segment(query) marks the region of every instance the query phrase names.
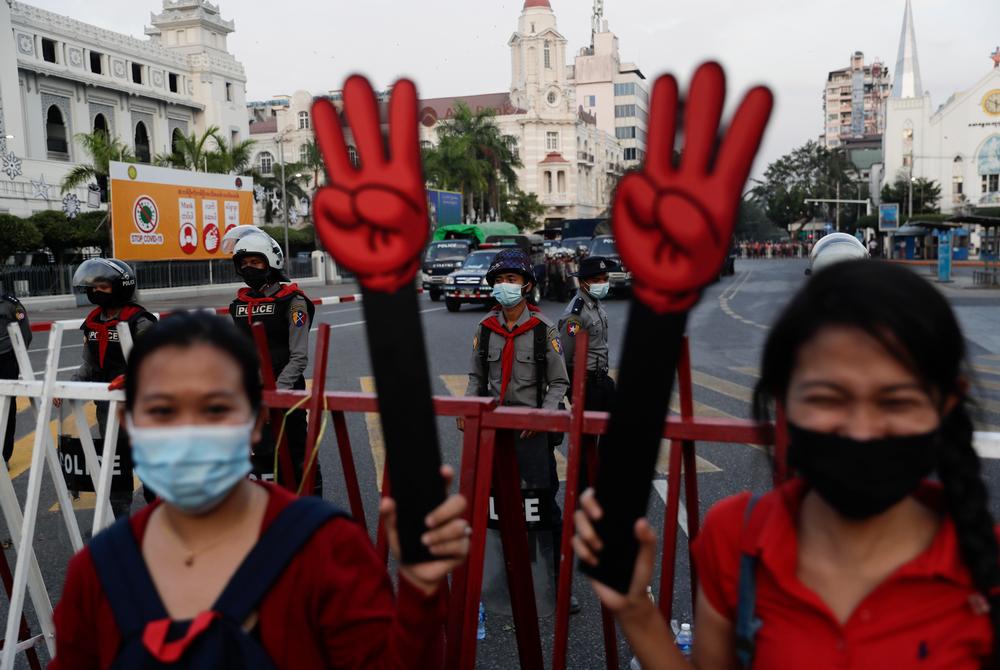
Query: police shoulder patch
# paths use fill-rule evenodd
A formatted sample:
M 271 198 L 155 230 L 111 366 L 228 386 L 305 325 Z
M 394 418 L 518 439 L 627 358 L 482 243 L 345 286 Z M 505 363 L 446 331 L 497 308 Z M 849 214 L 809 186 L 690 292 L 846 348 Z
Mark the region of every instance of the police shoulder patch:
M 22 308 L 19 307 L 15 309 L 15 316 L 16 320 L 20 321 L 26 318 L 26 311 Z
M 582 323 L 579 319 L 571 318 L 566 321 L 566 332 L 569 336 L 574 337 L 579 332 L 582 327 Z
M 293 324 L 297 327 L 301 327 L 307 324 L 308 318 L 307 313 L 303 310 L 297 309 L 291 311 L 291 319 Z
M 551 338 L 552 349 L 558 354 L 562 355 L 563 351 L 558 337 Z
M 473 340 L 473 349 L 474 351 L 478 350 L 479 340 L 478 334 L 475 334 Z

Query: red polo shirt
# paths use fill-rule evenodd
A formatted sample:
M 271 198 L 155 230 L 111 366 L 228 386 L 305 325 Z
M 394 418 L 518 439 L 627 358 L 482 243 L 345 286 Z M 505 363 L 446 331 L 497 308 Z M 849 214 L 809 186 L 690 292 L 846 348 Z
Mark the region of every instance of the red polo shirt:
M 260 642 L 278 669 L 330 668 L 360 670 L 429 670 L 443 666 L 443 627 L 447 605 L 443 588 L 429 598 L 401 577 L 397 602 L 385 567 L 376 554 L 364 529 L 352 520 L 337 517 L 320 528 L 292 560 L 258 606 Z M 122 642 L 109 602 L 104 595 L 90 552 L 85 546 L 70 562 L 62 597 L 54 613 L 56 632 L 56 655 L 48 669 L 96 670 L 110 667 Z M 262 483 L 270 495 L 262 525 L 265 530 L 295 497 L 280 487 Z M 137 512 L 129 521 L 140 544 L 155 503 Z
M 980 670 L 983 659 L 992 653 L 993 638 L 989 615 L 975 615 L 968 602 L 975 589 L 960 556 L 955 527 L 945 515 L 935 537 L 924 552 L 900 568 L 862 600 L 845 624 L 841 624 L 820 597 L 798 580 L 797 522 L 799 507 L 807 488 L 802 480 L 794 480 L 762 497 L 754 510 L 756 538 L 742 532 L 749 492 L 723 499 L 708 512 L 703 529 L 692 548 L 701 588 L 715 609 L 735 622 L 741 549 L 759 553 L 757 572 L 757 616 L 764 622 L 757 636 L 753 668 L 821 670 L 839 668 L 858 670 L 918 669 Z M 933 509 L 940 509 L 941 488 L 925 483 L 916 497 Z

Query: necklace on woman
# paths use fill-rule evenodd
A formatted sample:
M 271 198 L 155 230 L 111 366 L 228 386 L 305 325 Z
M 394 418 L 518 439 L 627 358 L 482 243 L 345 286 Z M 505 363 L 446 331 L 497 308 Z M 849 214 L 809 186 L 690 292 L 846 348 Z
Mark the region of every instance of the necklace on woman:
M 210 550 L 219 546 L 233 534 L 232 531 L 225 533 L 218 537 L 213 541 L 202 547 L 195 549 L 189 548 L 180 535 L 174 528 L 168 519 L 164 518 L 164 524 L 168 527 L 170 532 L 175 538 L 180 547 L 184 553 L 183 562 L 185 566 L 189 568 L 193 566 L 197 557 L 208 552 Z M 241 529 L 237 525 L 236 530 Z

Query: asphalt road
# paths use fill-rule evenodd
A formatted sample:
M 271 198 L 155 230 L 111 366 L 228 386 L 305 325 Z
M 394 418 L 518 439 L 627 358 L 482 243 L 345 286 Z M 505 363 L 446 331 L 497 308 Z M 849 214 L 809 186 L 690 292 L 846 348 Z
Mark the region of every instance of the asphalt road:
M 708 288 L 689 320 L 697 416 L 747 418 L 759 357 L 769 324 L 803 280 L 804 261 L 795 260 L 737 261 L 737 273 Z M 979 429 L 1000 430 L 1000 311 L 1000 292 L 943 287 L 965 328 L 981 411 Z M 475 326 L 485 310 L 467 306 L 455 315 L 423 295 L 420 304 L 435 394 L 464 394 Z M 746 488 L 761 492 L 770 488 L 771 468 L 765 451 L 745 445 L 698 444 L 700 515 L 718 500 Z M 317 308 L 317 323 L 329 323 L 333 328 L 328 371 L 328 389 L 344 391 L 373 390 L 361 306 L 350 304 Z M 35 546 L 53 603 L 58 600 L 70 551 L 68 537 L 55 503 L 54 491 L 46 475 Z M 571 619 L 569 668 L 604 668 L 598 602 L 584 579 L 577 576 L 573 587 L 584 611 Z M 381 435 L 376 416 L 352 415 L 347 421 L 369 524 L 373 529 L 377 505 L 376 462 L 382 462 Z M 487 620 L 487 639 L 479 643 L 478 668 L 518 668 L 512 620 L 491 613 Z M 348 506 L 331 429 L 320 447 L 326 497 L 344 507 Z M 19 413 L 18 442 L 12 468 L 16 488 L 23 497 L 33 424 L 30 411 Z M 674 612 L 680 620 L 691 621 L 688 567 L 681 533 Z M 612 369 L 616 367 L 629 302 L 611 299 L 607 303 L 612 336 Z M 458 468 L 461 440 L 452 420 L 441 420 L 438 425 L 444 460 Z M 662 528 L 666 470 L 662 467 L 650 498 L 650 518 L 655 528 Z M 76 333 L 69 333 L 61 351 L 60 368 L 65 376 L 79 364 L 82 347 Z M 31 346 L 31 360 L 38 370 L 44 365 L 47 336 L 39 332 Z M 83 528 L 89 527 L 93 503 L 86 494 L 79 502 L 78 517 Z M 541 621 L 546 659 L 550 656 L 552 618 Z M 986 464 L 986 475 L 995 493 L 1000 472 L 995 461 Z M 542 310 L 555 320 L 564 306 L 545 302 Z M 631 655 L 623 639 L 619 643 L 619 656 L 625 668 Z M 16 561 L 7 541 L 5 545 L 11 566 Z M 1000 516 L 994 494 L 994 514 Z

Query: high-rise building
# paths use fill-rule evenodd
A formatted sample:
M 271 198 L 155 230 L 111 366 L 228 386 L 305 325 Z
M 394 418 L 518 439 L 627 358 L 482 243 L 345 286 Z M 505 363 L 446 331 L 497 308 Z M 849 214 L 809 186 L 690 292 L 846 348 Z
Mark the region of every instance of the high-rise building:
M 645 159 L 648 125 L 649 91 L 646 77 L 635 63 L 623 62 L 620 55 L 618 38 L 609 28 L 608 21 L 603 18 L 603 0 L 595 0 L 591 45 L 580 50 L 573 67 L 572 82 L 576 90 L 577 99 L 584 111 L 594 116 L 600 129 L 616 137 L 623 149 L 624 166 L 628 169 L 639 166 Z
M 848 67 L 829 72 L 825 88 L 823 102 L 825 125 L 823 140 L 827 148 L 841 147 L 848 139 L 878 138 L 883 133 L 885 121 L 885 102 L 891 93 L 890 72 L 878 59 L 866 65 L 863 52 L 855 51 Z

